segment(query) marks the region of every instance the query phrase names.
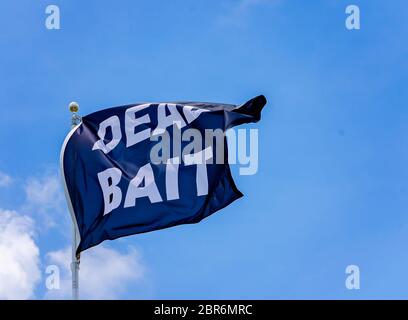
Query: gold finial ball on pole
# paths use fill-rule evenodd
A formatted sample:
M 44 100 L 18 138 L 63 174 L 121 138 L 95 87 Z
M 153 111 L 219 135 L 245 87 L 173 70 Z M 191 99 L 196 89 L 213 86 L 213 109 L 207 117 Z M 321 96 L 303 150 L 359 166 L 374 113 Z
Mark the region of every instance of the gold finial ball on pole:
M 72 102 L 69 104 L 69 108 L 70 112 L 75 113 L 77 113 L 79 110 L 79 106 L 77 102 Z
M 71 113 L 71 128 L 75 127 L 77 125 L 81 122 L 81 118 L 77 113 L 79 110 L 79 106 L 77 102 L 71 102 L 69 105 L 69 109 Z

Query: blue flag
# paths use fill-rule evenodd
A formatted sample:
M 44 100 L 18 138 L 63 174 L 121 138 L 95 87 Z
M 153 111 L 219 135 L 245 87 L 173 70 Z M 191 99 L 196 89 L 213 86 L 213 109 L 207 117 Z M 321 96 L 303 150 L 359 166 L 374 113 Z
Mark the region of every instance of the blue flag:
M 121 106 L 98 111 L 83 117 L 82 122 L 70 131 L 65 140 L 61 152 L 61 167 L 69 206 L 75 222 L 80 240 L 77 249 L 77 253 L 96 245 L 107 239 L 114 239 L 129 235 L 152 231 L 182 224 L 196 223 L 239 198 L 243 195 L 235 185 L 230 171 L 225 133 L 227 129 L 240 124 L 259 121 L 262 108 L 266 103 L 265 97 L 261 95 L 252 99 L 240 106 L 227 104 L 194 102 L 144 103 Z

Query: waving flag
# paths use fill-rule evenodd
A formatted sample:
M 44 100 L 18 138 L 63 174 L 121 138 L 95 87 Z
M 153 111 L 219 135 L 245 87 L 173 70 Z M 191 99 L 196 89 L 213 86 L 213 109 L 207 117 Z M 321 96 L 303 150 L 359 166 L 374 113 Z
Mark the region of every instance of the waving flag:
M 71 130 L 64 142 L 61 152 L 61 165 L 69 207 L 75 221 L 80 240 L 77 249 L 77 253 L 96 245 L 107 239 L 114 239 L 129 235 L 151 231 L 182 224 L 195 223 L 228 205 L 242 196 L 233 181 L 228 163 L 227 145 L 225 135 L 217 141 L 216 131 L 224 133 L 227 129 L 240 124 L 258 121 L 266 100 L 264 96 L 258 96 L 239 106 L 227 104 L 194 102 L 146 103 L 127 105 L 102 110 L 83 117 L 81 123 Z

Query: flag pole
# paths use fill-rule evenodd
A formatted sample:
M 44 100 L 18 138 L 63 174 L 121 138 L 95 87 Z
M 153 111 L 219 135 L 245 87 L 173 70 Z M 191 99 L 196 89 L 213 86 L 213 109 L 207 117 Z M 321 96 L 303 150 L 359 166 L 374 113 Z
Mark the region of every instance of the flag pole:
M 72 224 L 72 260 L 71 264 L 72 282 L 72 300 L 79 300 L 79 274 L 80 254 L 76 255 L 76 251 L 78 244 L 78 238 L 77 229 L 75 225 L 75 221 L 73 219 Z M 77 125 L 78 125 L 80 121 L 80 117 L 77 113 L 79 110 L 79 105 L 75 102 L 71 102 L 69 105 L 69 109 L 71 113 L 71 130 Z

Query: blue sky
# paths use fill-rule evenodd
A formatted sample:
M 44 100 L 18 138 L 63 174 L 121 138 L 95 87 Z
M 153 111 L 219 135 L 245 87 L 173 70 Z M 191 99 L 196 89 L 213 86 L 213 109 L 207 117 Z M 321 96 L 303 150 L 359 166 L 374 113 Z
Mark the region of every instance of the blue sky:
M 350 299 L 373 298 L 408 298 L 408 268 L 407 167 L 408 153 L 406 147 L 408 111 L 406 106 L 408 73 L 406 1 L 353 0 L 302 1 L 298 0 L 176 1 L 51 1 L 7 0 L 0 3 L 0 155 L 0 178 L 9 177 L 0 187 L 0 225 L 4 234 L 16 235 L 16 241 L 0 237 L 0 248 L 6 263 L 16 262 L 28 279 L 0 284 L 0 298 L 12 291 L 19 297 L 38 298 L 67 297 L 68 273 L 64 268 L 61 293 L 46 292 L 46 266 L 54 263 L 63 265 L 70 242 L 70 225 L 58 178 L 59 149 L 69 128 L 68 103 L 73 100 L 79 101 L 82 115 L 107 107 L 135 102 L 184 100 L 241 103 L 260 93 L 269 99 L 260 123 L 248 126 L 259 128 L 259 170 L 255 176 L 239 176 L 237 168 L 233 168 L 236 183 L 245 196 L 199 224 L 182 226 L 107 242 L 97 251 L 82 254 L 99 277 L 87 281 L 81 289 L 84 297 L 155 299 L 214 299 L 331 298 Z M 352 31 L 345 29 L 345 7 L 350 4 L 358 5 L 361 12 L 361 29 Z M 59 5 L 61 17 L 61 30 L 47 30 L 45 8 L 50 4 Z M 360 290 L 347 290 L 345 268 L 352 264 L 360 266 Z M 19 240 L 28 247 L 19 248 L 29 261 L 6 250 Z

